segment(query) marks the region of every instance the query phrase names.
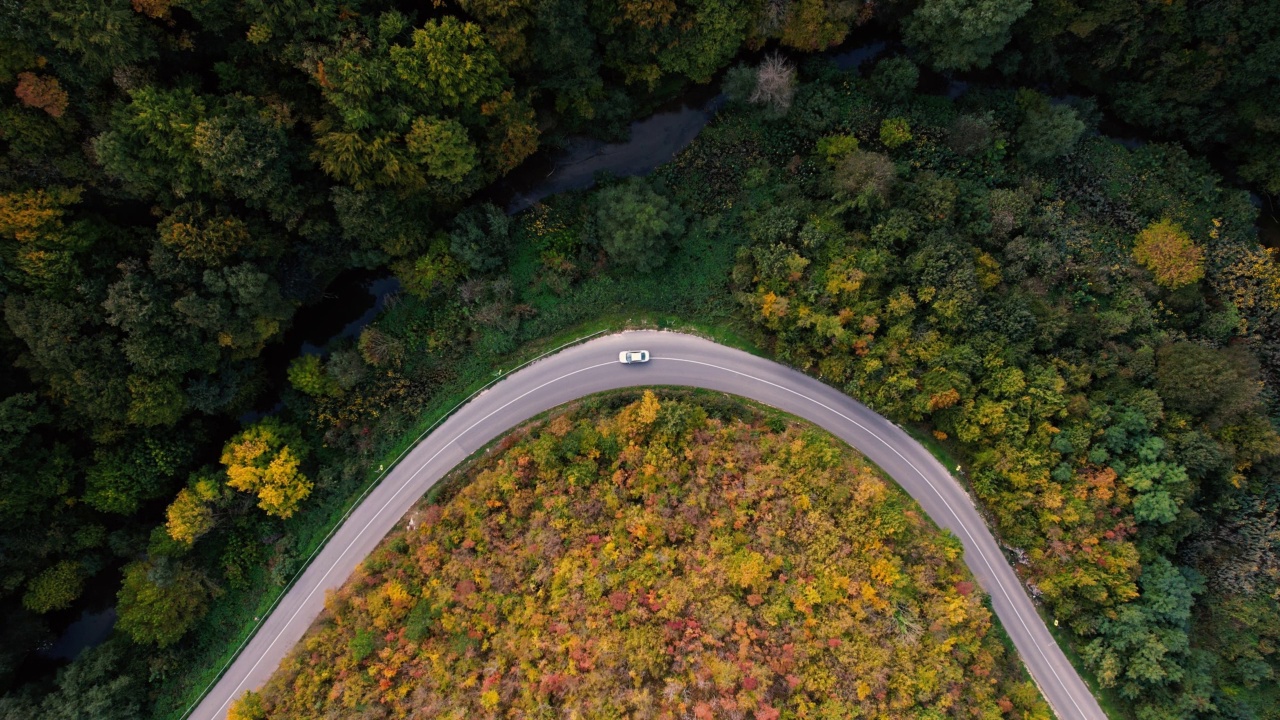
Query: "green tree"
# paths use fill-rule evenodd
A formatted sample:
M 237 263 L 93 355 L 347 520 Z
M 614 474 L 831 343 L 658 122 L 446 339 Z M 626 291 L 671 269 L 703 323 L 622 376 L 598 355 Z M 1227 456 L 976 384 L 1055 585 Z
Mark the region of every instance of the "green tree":
M 441 236 L 436 238 L 425 251 L 415 258 L 406 258 L 392 265 L 392 269 L 403 284 L 408 292 L 419 298 L 427 298 L 452 287 L 461 274 L 461 269 L 449 250 L 447 239 Z
M 452 119 L 427 118 L 419 117 L 414 120 L 411 128 L 405 136 L 406 147 L 411 158 L 426 167 L 425 173 L 432 178 L 449 182 L 460 182 L 477 166 L 477 151 L 462 124 Z
M 1012 24 L 1031 8 L 1032 0 L 925 0 L 903 22 L 903 36 L 907 43 L 923 50 L 933 67 L 938 70 L 965 70 L 987 67 L 995 54 L 1010 41 Z
M 126 416 L 130 423 L 146 427 L 157 426 L 171 426 L 177 423 L 185 413 L 188 407 L 187 398 L 175 376 L 156 376 L 145 374 L 133 374 L 126 379 L 131 398 L 129 408 Z
M 54 530 L 62 534 L 69 519 L 66 509 L 72 506 L 72 483 L 78 463 L 63 440 L 53 432 L 55 416 L 51 404 L 32 393 L 19 393 L 0 400 L 0 526 L 7 531 L 0 534 L 0 577 L 8 577 L 11 588 L 28 577 L 49 568 L 49 551 L 69 552 L 69 547 L 51 547 L 42 541 L 44 534 Z M 0 676 L 4 675 L 4 661 L 0 658 Z
M 1047 97 L 1030 90 L 1021 90 L 1018 94 L 1018 103 L 1023 110 L 1023 119 L 1017 131 L 1017 139 L 1020 145 L 1019 154 L 1026 161 L 1033 164 L 1043 162 L 1070 152 L 1076 145 L 1085 129 L 1084 124 L 1073 109 L 1064 105 L 1050 103 Z
M 252 238 L 247 223 L 221 207 L 211 209 L 199 202 L 181 204 L 160 222 L 157 228 L 160 241 L 175 252 L 180 259 L 198 262 L 212 266 L 221 265 L 238 252 L 251 246 Z
M 738 64 L 727 71 L 721 85 L 722 91 L 731 103 L 747 103 L 754 92 L 757 82 L 757 70 L 745 64 Z
M 745 39 L 751 14 L 748 6 L 740 0 L 690 0 L 679 7 L 685 17 L 682 32 L 676 34 L 674 42 L 659 50 L 658 63 L 664 72 L 681 75 L 697 83 L 706 83 L 737 54 Z
M 101 309 L 85 299 L 72 296 L 55 299 L 38 295 L 11 293 L 4 300 L 4 315 L 9 328 L 24 345 L 24 361 L 34 379 L 44 384 L 54 398 L 82 418 L 101 423 L 118 423 L 126 416 L 129 400 L 128 388 L 120 370 L 127 362 L 111 335 L 95 331 L 94 323 L 101 317 Z
M 24 10 L 30 22 L 37 24 L 56 48 L 75 57 L 78 67 L 99 78 L 108 77 L 113 69 L 152 58 L 157 54 L 154 36 L 141 16 L 134 11 L 129 0 L 38 0 L 24 5 Z
M 112 115 L 109 129 L 95 140 L 94 149 L 106 172 L 119 180 L 137 197 L 147 199 L 169 194 L 179 199 L 212 190 L 212 184 L 201 166 L 199 154 L 194 149 L 196 129 L 209 115 L 209 102 L 189 88 L 165 90 L 147 86 L 131 92 L 129 104 L 118 106 Z
M 320 357 L 316 355 L 303 355 L 293 360 L 288 367 L 287 374 L 290 384 L 296 389 L 309 395 L 319 397 L 340 395 L 344 389 L 328 374 Z
M 1121 120 L 1163 138 L 1178 139 L 1202 152 L 1217 147 L 1239 164 L 1242 177 L 1273 194 L 1280 193 L 1280 136 L 1275 129 L 1280 121 L 1280 91 L 1270 70 L 1280 59 L 1280 51 L 1272 41 L 1280 32 L 1280 18 L 1258 3 L 1212 4 L 1195 3 L 1173 9 L 1160 5 L 1136 4 L 1120 6 L 1097 0 L 1066 3 L 1035 3 L 1022 21 L 1016 42 L 1022 76 L 1034 81 L 1068 77 L 1105 99 Z
M 111 446 L 100 447 L 94 451 L 94 463 L 89 467 L 86 477 L 84 500 L 90 506 L 102 511 L 127 515 L 137 511 L 142 502 L 164 496 L 172 479 L 179 473 L 190 459 L 194 449 L 188 437 L 184 443 L 175 436 L 143 434 L 127 437 Z
M 883 59 L 877 62 L 871 76 L 871 83 L 876 93 L 888 101 L 900 103 L 910 99 L 915 90 L 919 80 L 919 69 L 916 64 L 906 57 L 895 56 Z
M 1156 490 L 1151 492 L 1139 494 L 1134 500 L 1133 507 L 1135 519 L 1140 522 L 1151 524 L 1168 524 L 1177 519 L 1178 511 L 1178 506 L 1175 500 L 1165 490 Z
M 28 583 L 26 592 L 23 597 L 23 605 L 34 612 L 43 613 L 68 608 L 81 594 L 84 579 L 81 565 L 77 561 L 66 560 L 46 569 Z
M 284 120 L 257 101 L 241 96 L 223 97 L 211 115 L 197 124 L 191 137 L 191 148 L 214 193 L 220 196 L 233 196 L 252 208 L 267 209 L 276 220 L 296 220 L 300 202 L 290 170 L 296 159 L 296 152 L 291 148 Z
M 58 672 L 55 691 L 46 695 L 41 704 L 39 717 L 48 720 L 131 720 L 142 716 L 141 698 L 145 692 L 139 675 L 144 672 L 121 641 L 110 640 L 104 644 L 86 649 L 69 665 Z
M 433 227 L 423 218 L 429 214 L 429 205 L 418 195 L 403 198 L 388 190 L 357 191 L 350 188 L 336 187 L 332 192 L 332 201 L 344 239 L 358 250 L 353 251 L 360 264 L 381 265 L 390 257 L 404 257 L 425 249 L 433 236 Z
M 77 256 L 93 244 L 93 231 L 88 222 L 71 219 L 69 211 L 80 202 L 82 191 L 78 188 L 51 187 L 42 189 L 0 194 L 0 277 L 8 282 L 46 293 L 62 293 L 78 281 L 82 273 Z
M 509 218 L 501 209 L 489 202 L 470 206 L 456 216 L 449 234 L 449 248 L 452 255 L 472 270 L 478 272 L 492 271 L 501 266 L 509 249 L 511 234 L 511 223 Z
M 270 340 L 282 332 L 286 322 L 293 314 L 294 304 L 284 298 L 279 283 L 253 263 L 243 263 L 205 270 L 200 274 L 198 283 L 185 288 L 185 293 L 172 302 L 178 314 L 177 322 L 205 332 L 205 343 L 217 346 L 232 359 L 256 357 Z
M 663 264 L 671 244 L 684 230 L 684 215 L 679 206 L 657 192 L 642 179 L 632 178 L 602 190 L 597 194 L 595 213 L 596 225 L 602 246 L 611 259 L 620 266 L 641 272 L 648 272 Z
M 386 12 L 369 23 L 367 37 L 338 46 L 317 64 L 318 80 L 333 112 L 317 124 L 315 158 L 326 173 L 362 192 L 381 187 L 409 190 L 430 189 L 436 196 L 458 199 L 515 166 L 535 149 L 537 133 L 529 106 L 517 100 L 510 87 L 512 82 L 479 26 L 450 16 L 428 21 L 423 27 L 409 31 L 408 19 L 396 12 Z
M 1241 347 L 1217 349 L 1190 342 L 1177 342 L 1162 346 L 1156 353 L 1156 389 L 1169 408 L 1210 420 L 1213 427 L 1228 424 L 1258 407 L 1260 387 L 1257 360 Z
M 626 118 L 630 107 L 625 94 L 614 90 L 612 102 L 605 102 L 606 88 L 600 73 L 602 60 L 596 48 L 596 34 L 587 20 L 588 4 L 572 0 L 543 0 L 535 4 L 531 46 L 532 60 L 538 69 L 533 74 L 540 91 L 552 94 L 556 110 L 566 114 L 569 123 L 580 124 L 605 118 Z
M 838 0 L 798 0 L 790 3 L 770 3 L 766 5 L 766 26 L 782 21 L 780 42 L 787 46 L 809 52 L 832 48 L 843 42 L 850 30 L 857 22 L 860 10 L 865 12 L 866 5 Z
M 183 563 L 167 559 L 137 561 L 125 567 L 123 584 L 118 594 L 118 618 L 116 627 L 139 643 L 166 647 L 180 640 L 206 612 L 209 593 L 207 580 L 198 572 Z
M 882 143 L 889 149 L 895 149 L 911 141 L 912 137 L 909 122 L 904 118 L 888 118 L 881 122 L 879 135 Z
M 989 112 L 978 114 L 964 114 L 957 116 L 949 129 L 948 136 L 948 146 L 957 153 L 963 156 L 971 157 L 990 149 L 996 140 L 995 131 L 995 123 L 993 115 Z M 999 145 L 1003 149 L 1003 142 Z
M 1203 578 L 1193 571 L 1176 567 L 1162 556 L 1145 563 L 1139 581 L 1141 596 L 1139 600 L 1125 604 L 1101 618 L 1098 624 L 1100 636 L 1084 646 L 1082 654 L 1088 664 L 1095 668 L 1104 687 L 1117 687 L 1124 697 L 1132 699 L 1183 679 L 1190 645 L 1187 634 L 1195 595 L 1204 591 Z
M 188 86 L 168 90 L 145 85 L 130 92 L 130 103 L 116 107 L 107 130 L 95 139 L 95 151 L 106 172 L 119 180 L 135 195 L 144 199 L 169 195 L 179 199 L 195 199 L 195 195 L 208 194 L 229 199 L 237 198 L 250 208 L 268 210 L 277 220 L 296 220 L 299 202 L 289 172 L 294 159 L 282 121 L 257 100 L 235 95 L 222 97 L 199 94 Z
M 745 37 L 750 12 L 740 0 L 690 0 L 678 3 L 673 0 L 650 2 L 639 0 L 625 0 L 615 4 L 595 3 L 589 4 L 590 20 L 602 44 L 604 65 L 619 72 L 628 84 L 640 84 L 652 90 L 668 77 L 682 77 L 700 83 L 708 82 L 716 71 L 732 58 Z

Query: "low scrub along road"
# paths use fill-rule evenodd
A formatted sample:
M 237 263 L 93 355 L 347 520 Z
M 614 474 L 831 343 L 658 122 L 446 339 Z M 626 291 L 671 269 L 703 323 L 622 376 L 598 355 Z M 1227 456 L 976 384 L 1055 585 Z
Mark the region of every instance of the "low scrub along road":
M 916 500 L 935 523 L 955 534 L 963 544 L 965 561 L 984 590 L 1029 671 L 1057 715 L 1064 720 L 1105 720 L 1106 715 L 1054 640 L 966 492 L 927 450 L 900 428 L 839 391 L 776 363 L 693 336 L 670 332 L 642 331 L 605 336 L 552 355 L 513 373 L 459 409 L 413 449 L 359 505 L 314 560 L 191 716 L 196 720 L 222 720 L 232 700 L 264 683 L 323 610 L 325 591 L 339 587 L 407 511 L 430 487 L 467 456 L 531 417 L 588 394 L 636 386 L 689 386 L 724 392 L 761 402 L 812 422 L 852 445 L 885 471 Z M 649 349 L 653 360 L 645 364 L 620 365 L 619 351 Z

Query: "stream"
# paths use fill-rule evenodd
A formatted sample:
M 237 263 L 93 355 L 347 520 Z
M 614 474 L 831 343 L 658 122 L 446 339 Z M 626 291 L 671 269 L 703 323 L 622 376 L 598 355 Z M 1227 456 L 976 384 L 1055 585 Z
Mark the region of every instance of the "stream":
M 725 102 L 716 83 L 691 88 L 646 118 L 631 123 L 628 141 L 611 144 L 585 137 L 571 138 L 562 149 L 538 153 L 480 195 L 516 214 L 554 194 L 593 187 L 601 173 L 621 177 L 647 174 L 673 158 L 693 141 Z M 352 269 L 337 275 L 319 301 L 299 310 L 286 334 L 263 352 L 262 359 L 274 387 L 282 387 L 288 362 L 302 354 L 325 354 L 336 342 L 354 337 L 380 314 L 401 284 L 385 270 Z M 100 643 L 109 636 L 115 620 L 115 609 L 98 604 L 68 619 L 55 640 L 36 651 L 42 663 L 71 661 L 84 649 Z M 832 63 L 845 70 L 858 69 L 887 50 L 890 44 L 878 39 L 855 35 L 847 44 L 824 54 Z M 968 90 L 972 82 L 922 72 L 921 91 L 956 99 Z M 1260 208 L 1259 237 L 1266 247 L 1280 247 L 1280 222 L 1266 200 L 1254 194 L 1254 203 Z M 1131 128 L 1116 128 L 1104 123 L 1103 130 L 1130 150 L 1146 142 Z M 269 397 L 242 420 L 250 420 L 276 411 L 283 405 Z

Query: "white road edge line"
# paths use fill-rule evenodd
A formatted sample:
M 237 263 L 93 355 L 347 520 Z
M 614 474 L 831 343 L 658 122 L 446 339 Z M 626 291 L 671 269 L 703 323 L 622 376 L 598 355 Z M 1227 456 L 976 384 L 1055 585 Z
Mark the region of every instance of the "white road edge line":
M 470 425 L 448 441 L 412 473 L 360 530 L 320 579 L 316 587 L 307 595 L 254 664 L 224 702 L 214 713 L 215 718 L 233 701 L 237 698 L 247 679 L 258 667 L 278 641 L 280 637 L 321 587 L 336 566 L 363 536 L 365 532 L 382 514 L 386 509 L 413 481 L 420 473 L 446 449 L 475 427 L 510 405 L 547 386 L 577 374 L 613 364 L 615 360 L 579 369 L 548 381 L 519 395 Z
M 416 437 L 413 443 L 404 448 L 390 463 L 362 492 L 311 553 L 300 569 L 276 598 L 267 612 L 236 649 L 231 658 L 226 661 L 213 681 L 206 686 L 199 696 L 183 713 L 181 719 L 186 720 L 205 698 L 248 644 L 256 637 L 257 633 L 282 600 L 309 567 L 311 563 L 368 495 L 381 484 L 382 480 L 396 469 L 401 460 L 438 426 L 447 420 L 456 411 L 508 375 L 518 371 L 548 356 L 608 331 L 603 329 L 566 342 L 520 363 L 508 371 L 498 370 L 498 374 L 440 416 Z
M 1058 674 L 1014 602 L 1007 589 L 996 574 L 993 567 L 967 526 L 937 488 L 922 471 L 892 445 L 875 432 L 862 424 L 820 401 L 792 389 L 752 375 L 706 362 L 672 357 L 654 357 L 653 360 L 665 360 L 695 364 L 713 368 L 734 374 L 775 387 L 809 401 L 829 411 L 853 424 L 879 441 L 905 462 L 928 484 L 965 532 L 995 580 L 1025 630 L 1057 681 L 1070 699 L 1081 717 L 1088 717 L 1076 700 L 1073 694 Z
M 920 476 L 945 506 L 968 537 L 1026 632 L 1054 676 L 1081 716 L 1087 717 L 1071 691 L 1062 680 L 991 564 L 967 526 L 939 490 L 918 467 L 880 435 L 856 420 L 816 399 L 790 388 L 743 372 L 706 362 L 681 358 L 654 356 L 653 360 L 662 360 L 700 365 L 743 377 L 785 391 L 810 402 L 840 417 L 872 436 L 900 458 Z M 578 374 L 614 364 L 613 360 L 575 370 L 543 383 L 513 398 L 461 431 L 416 469 L 356 535 L 321 578 L 319 584 L 309 593 L 273 640 L 226 700 L 214 713 L 215 718 L 235 699 L 246 681 L 278 641 L 280 637 L 322 585 L 334 568 L 386 509 L 435 458 L 477 426 L 521 399 L 550 385 Z

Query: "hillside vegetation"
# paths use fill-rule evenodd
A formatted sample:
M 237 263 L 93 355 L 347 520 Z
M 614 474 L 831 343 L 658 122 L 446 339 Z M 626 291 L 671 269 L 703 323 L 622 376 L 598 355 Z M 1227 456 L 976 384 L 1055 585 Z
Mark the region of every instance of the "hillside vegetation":
M 233 718 L 527 717 L 778 718 L 1050 718 L 1049 712 L 992 625 L 992 616 L 962 561 L 959 542 L 934 528 L 907 497 L 857 454 L 817 429 L 763 416 L 717 398 L 709 411 L 692 399 L 662 399 L 647 390 L 637 401 L 586 404 L 516 432 L 464 473 L 450 498 L 420 505 L 327 603 L 326 612 L 264 689 L 239 702 Z
M 0 718 L 180 718 L 337 520 L 409 438 L 501 369 L 583 332 L 639 320 L 693 327 L 755 347 L 817 375 L 934 438 L 968 467 L 974 492 L 1029 581 L 1125 718 L 1280 718 L 1280 465 L 1275 423 L 1280 365 L 1280 271 L 1254 229 L 1280 189 L 1280 15 L 1269 1 L 1116 3 L 1112 0 L 533 0 L 412 3 L 386 0 L 32 0 L 0 3 L 0 637 Z M 579 134 L 620 140 L 633 121 L 703 82 L 725 90 L 716 119 L 693 145 L 651 176 L 555 197 L 514 218 L 489 202 L 519 165 Z M 361 336 L 297 358 L 296 314 L 351 269 L 394 273 L 405 290 Z M 119 621 L 112 639 L 69 664 L 40 656 L 77 617 L 114 599 Z M 820 53 L 852 38 L 877 59 L 841 73 Z M 1128 137 L 1125 146 L 1097 135 L 1099 128 Z
M 1280 359 L 1280 276 L 1272 253 L 1258 245 L 1248 195 L 1223 187 L 1208 166 L 1172 144 L 1129 148 L 1090 132 L 1090 104 L 1057 102 L 1031 91 L 972 91 L 957 101 L 917 93 L 918 70 L 900 58 L 886 58 L 863 77 L 815 61 L 806 67 L 738 68 L 726 80 L 731 102 L 691 147 L 647 179 L 616 182 L 603 191 L 558 197 L 513 220 L 505 268 L 409 299 L 368 332 L 442 355 L 487 352 L 611 312 L 675 313 L 718 326 L 733 325 L 768 353 L 829 381 L 902 423 L 915 423 L 964 463 L 972 490 L 1015 556 L 1025 581 L 1062 628 L 1119 713 L 1145 717 L 1275 717 L 1280 549 L 1274 529 L 1280 514 L 1274 386 Z M 333 414 L 390 380 L 319 400 L 317 412 L 336 442 L 360 443 L 358 415 L 347 425 Z M 439 360 L 406 352 L 401 368 L 412 377 L 431 370 Z M 481 323 L 464 343 L 441 343 L 470 316 Z M 612 228 L 633 222 L 658 227 L 640 242 Z M 766 76 L 778 87 L 757 93 Z

